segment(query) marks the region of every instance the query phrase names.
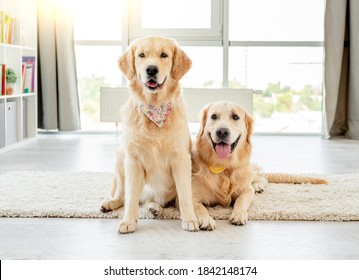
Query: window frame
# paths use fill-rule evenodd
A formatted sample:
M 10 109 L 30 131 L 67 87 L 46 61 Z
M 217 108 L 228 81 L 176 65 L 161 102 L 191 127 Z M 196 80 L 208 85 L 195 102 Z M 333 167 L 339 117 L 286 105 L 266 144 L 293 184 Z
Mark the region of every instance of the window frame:
M 223 63 L 222 67 L 223 75 L 223 88 L 228 88 L 229 54 L 229 48 L 234 46 L 249 47 L 324 47 L 324 41 L 247 41 L 229 40 L 229 0 L 211 0 L 212 10 L 212 16 L 211 20 L 212 29 L 141 29 L 141 9 L 132 9 L 136 5 L 140 5 L 141 0 L 123 0 L 122 23 L 122 40 L 75 40 L 75 45 L 101 46 L 110 45 L 112 46 L 116 45 L 122 47 L 122 53 L 126 50 L 132 41 L 137 38 L 148 35 L 155 34 L 176 39 L 181 46 L 221 46 L 223 49 Z M 126 80 L 123 76 L 122 84 L 126 86 Z M 259 89 L 253 89 L 258 91 Z
M 141 0 L 131 0 L 128 6 L 128 11 L 129 19 L 128 23 L 129 28 L 128 29 L 129 39 L 133 40 L 139 37 L 149 36 L 155 34 L 159 36 L 170 37 L 180 41 L 216 41 L 220 42 L 222 39 L 222 29 L 223 1 L 219 0 L 211 0 L 211 29 L 185 29 L 181 28 L 177 29 L 155 29 L 151 28 L 145 29 L 141 27 Z
M 229 0 L 211 0 L 212 5 L 211 12 L 211 29 L 141 29 L 141 9 L 133 10 L 133 3 L 139 4 L 141 0 L 123 0 L 122 23 L 122 36 L 121 40 L 74 40 L 75 45 L 96 46 L 119 46 L 123 53 L 127 50 L 131 42 L 137 38 L 154 34 L 167 37 L 174 38 L 182 46 L 201 46 L 205 47 L 218 46 L 222 47 L 222 52 L 223 62 L 222 69 L 223 75 L 222 88 L 229 88 L 229 51 L 231 47 L 319 47 L 324 48 L 324 37 L 322 41 L 251 41 L 229 40 Z M 126 78 L 122 75 L 122 87 L 127 84 Z M 253 88 L 254 92 L 258 94 L 262 93 L 262 89 Z M 325 0 L 322 0 L 325 4 Z

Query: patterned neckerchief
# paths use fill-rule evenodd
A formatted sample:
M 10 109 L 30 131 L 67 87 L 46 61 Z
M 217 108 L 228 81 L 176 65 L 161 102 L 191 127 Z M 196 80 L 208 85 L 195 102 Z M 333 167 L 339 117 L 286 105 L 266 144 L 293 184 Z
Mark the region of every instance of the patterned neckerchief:
M 160 127 L 164 126 L 167 118 L 172 109 L 172 105 L 171 102 L 167 103 L 168 104 L 157 106 L 157 107 L 150 104 L 150 105 L 143 104 L 141 105 L 140 106 L 141 111 L 152 121 L 159 127 Z

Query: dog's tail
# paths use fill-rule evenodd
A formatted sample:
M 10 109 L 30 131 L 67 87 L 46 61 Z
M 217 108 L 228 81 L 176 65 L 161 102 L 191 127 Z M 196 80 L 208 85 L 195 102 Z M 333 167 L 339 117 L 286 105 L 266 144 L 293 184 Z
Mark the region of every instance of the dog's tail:
M 258 175 L 261 176 L 265 178 L 269 183 L 278 183 L 299 184 L 328 184 L 328 181 L 327 181 L 323 179 L 314 177 L 298 175 L 281 173 L 262 173 Z

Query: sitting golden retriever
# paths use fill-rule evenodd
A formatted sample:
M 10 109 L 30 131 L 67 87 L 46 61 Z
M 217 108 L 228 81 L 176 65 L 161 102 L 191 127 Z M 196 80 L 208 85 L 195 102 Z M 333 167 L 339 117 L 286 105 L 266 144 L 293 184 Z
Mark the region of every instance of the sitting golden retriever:
M 135 41 L 119 60 L 119 67 L 129 81 L 130 97 L 122 112 L 124 150 L 118 154 L 115 176 L 111 200 L 103 203 L 101 210 L 105 212 L 117 209 L 125 204 L 124 216 L 118 228 L 118 233 L 130 233 L 135 231 L 140 202 L 144 202 L 151 213 L 155 216 L 159 214 L 162 208 L 172 201 L 178 196 L 178 201 L 180 210 L 183 229 L 190 231 L 199 231 L 199 226 L 194 211 L 192 199 L 191 184 L 191 160 L 190 153 L 191 141 L 184 104 L 181 93 L 179 81 L 191 67 L 191 61 L 173 40 L 160 37 L 146 37 Z
M 253 122 L 251 116 L 237 104 L 229 102 L 215 102 L 208 105 L 202 110 L 200 128 L 197 137 L 192 146 L 192 179 L 193 199 L 195 212 L 202 230 L 213 230 L 215 227 L 215 221 L 209 214 L 205 206 L 213 206 L 217 205 L 228 206 L 233 205 L 233 211 L 229 219 L 232 224 L 239 225 L 245 225 L 248 219 L 248 210 L 254 197 L 255 191 L 261 191 L 261 188 L 267 184 L 267 181 L 277 183 L 308 183 L 323 184 L 327 183 L 325 180 L 309 177 L 286 174 L 262 174 L 256 165 L 250 164 L 251 150 L 251 138 Z

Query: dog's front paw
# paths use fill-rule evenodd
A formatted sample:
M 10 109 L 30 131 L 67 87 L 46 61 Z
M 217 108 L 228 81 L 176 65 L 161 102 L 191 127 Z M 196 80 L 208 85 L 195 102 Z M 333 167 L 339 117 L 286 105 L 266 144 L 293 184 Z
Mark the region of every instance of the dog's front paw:
M 248 219 L 248 212 L 244 210 L 241 211 L 233 212 L 230 217 L 229 219 L 230 223 L 234 224 L 235 225 L 245 225 L 247 223 Z
M 136 222 L 130 222 L 122 221 L 119 225 L 118 229 L 118 233 L 122 234 L 133 233 L 135 231 L 136 227 Z
M 210 231 L 214 230 L 216 226 L 215 220 L 210 216 L 209 215 L 205 215 L 205 216 L 198 217 L 199 225 L 201 230 L 205 230 Z
M 187 231 L 196 232 L 194 231 L 199 231 L 199 224 L 197 220 L 190 220 L 188 221 L 182 220 L 182 228 Z
M 123 201 L 121 200 L 110 200 L 105 202 L 104 202 L 101 207 L 101 211 L 104 213 L 110 212 L 114 210 L 116 210 L 123 206 Z

